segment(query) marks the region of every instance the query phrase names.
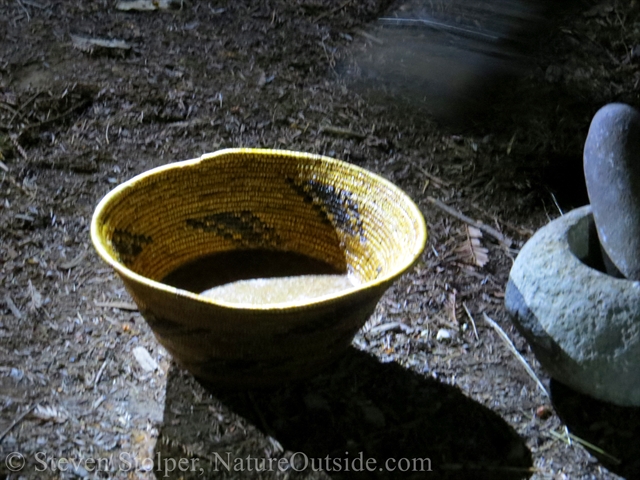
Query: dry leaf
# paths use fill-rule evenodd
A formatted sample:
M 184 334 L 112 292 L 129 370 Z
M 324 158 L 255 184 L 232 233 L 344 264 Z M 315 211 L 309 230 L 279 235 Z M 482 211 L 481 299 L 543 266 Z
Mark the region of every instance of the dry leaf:
M 31 299 L 30 306 L 29 304 L 29 309 L 32 311 L 38 310 L 43 305 L 43 301 L 42 296 L 39 292 L 33 285 L 29 279 L 29 292 Z
M 59 267 L 60 269 L 65 270 L 71 269 L 77 266 L 79 266 L 87 255 L 88 254 L 88 250 L 84 250 L 77 256 L 73 259 L 69 261 L 60 264 Z
M 456 290 L 453 290 L 452 292 L 448 294 L 447 302 L 448 306 L 448 310 L 449 316 L 452 322 L 457 323 L 458 321 L 456 299 Z
M 143 347 L 138 346 L 133 349 L 133 354 L 140 366 L 143 370 L 149 372 L 157 370 L 159 367 L 157 363 L 151 356 L 147 350 Z
M 62 423 L 66 422 L 68 418 L 67 414 L 62 411 L 51 406 L 48 407 L 46 406 L 37 405 L 31 414 L 31 416 L 40 420 L 47 422 Z
M 181 8 L 183 2 L 179 0 L 131 0 L 127 1 L 121 1 L 116 4 L 116 9 L 123 11 L 151 11 L 175 8 Z
M 466 231 L 467 237 L 465 241 L 455 249 L 455 251 L 460 259 L 464 262 L 482 267 L 488 263 L 488 249 L 481 245 L 482 231 L 472 226 L 467 226 Z
M 454 289 L 448 294 L 446 304 L 448 317 L 454 325 L 458 325 L 459 327 L 462 325 L 464 312 L 463 307 L 457 300 L 457 291 L 458 290 Z
M 96 307 L 109 308 L 113 308 L 121 310 L 130 311 L 138 311 L 138 306 L 133 303 L 121 301 L 111 301 L 109 302 L 94 302 Z
M 439 342 L 450 342 L 453 337 L 453 335 L 451 331 L 447 329 L 441 328 L 443 329 L 439 329 L 436 335 L 436 340 Z
M 124 41 L 120 40 L 111 40 L 96 38 L 88 38 L 75 35 L 71 35 L 72 43 L 74 47 L 84 52 L 90 53 L 97 49 L 113 49 L 127 51 L 131 49 L 130 45 Z

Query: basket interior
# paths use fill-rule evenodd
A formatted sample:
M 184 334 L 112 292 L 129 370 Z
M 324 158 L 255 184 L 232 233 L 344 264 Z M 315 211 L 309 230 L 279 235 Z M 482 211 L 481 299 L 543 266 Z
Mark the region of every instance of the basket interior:
M 346 163 L 312 155 L 273 151 L 236 150 L 214 153 L 196 161 L 181 162 L 147 172 L 133 179 L 111 193 L 95 214 L 100 240 L 108 255 L 135 273 L 152 280 L 161 281 L 181 267 L 223 252 L 289 252 L 306 257 L 310 266 L 315 262 L 336 272 L 349 273 L 363 283 L 391 275 L 407 267 L 424 245 L 424 224 L 417 209 L 402 191 L 364 170 Z

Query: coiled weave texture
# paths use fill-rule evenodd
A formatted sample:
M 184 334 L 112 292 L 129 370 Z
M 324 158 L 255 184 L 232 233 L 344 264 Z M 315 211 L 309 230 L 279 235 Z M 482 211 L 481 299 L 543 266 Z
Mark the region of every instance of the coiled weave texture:
M 114 189 L 98 205 L 92 223 L 92 239 L 100 255 L 118 272 L 159 341 L 194 374 L 217 383 L 238 386 L 269 384 L 314 373 L 348 346 L 355 332 L 364 324 L 386 287 L 417 260 L 427 240 L 423 216 L 409 197 L 391 183 L 363 169 L 340 161 L 315 155 L 277 150 L 230 149 L 158 168 L 138 176 Z M 182 265 L 215 253 L 247 249 L 274 250 L 299 253 L 330 264 L 338 271 L 350 272 L 362 285 L 353 291 L 299 304 L 232 307 L 162 283 L 162 279 Z

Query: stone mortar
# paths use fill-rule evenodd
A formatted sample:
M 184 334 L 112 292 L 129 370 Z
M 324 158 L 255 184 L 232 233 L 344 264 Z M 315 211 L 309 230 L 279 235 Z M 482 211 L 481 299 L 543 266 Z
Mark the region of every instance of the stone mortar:
M 506 292 L 505 305 L 517 328 L 528 341 L 541 364 L 554 378 L 578 391 L 598 399 L 625 406 L 640 406 L 640 282 L 612 277 L 598 270 L 604 265 L 590 206 L 585 206 L 572 211 L 541 228 L 523 247 L 511 270 Z

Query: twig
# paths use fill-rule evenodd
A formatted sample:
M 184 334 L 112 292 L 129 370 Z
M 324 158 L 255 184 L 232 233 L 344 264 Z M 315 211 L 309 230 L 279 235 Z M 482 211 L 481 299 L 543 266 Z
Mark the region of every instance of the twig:
M 508 156 L 509 155 L 510 155 L 513 145 L 517 135 L 517 131 L 516 131 L 511 138 L 507 146 L 506 152 Z
M 43 121 L 38 123 L 32 124 L 25 126 L 21 133 L 27 130 L 32 129 L 36 129 L 51 123 L 54 123 L 60 120 L 69 115 L 75 111 L 89 104 L 91 102 L 88 100 L 83 100 L 74 105 L 60 114 L 56 116 Z
M 31 17 L 29 12 L 27 8 L 25 6 L 21 1 L 22 0 L 17 0 L 17 2 L 24 11 L 26 15 L 28 20 L 30 21 Z
M 464 222 L 481 230 L 488 235 L 492 237 L 505 246 L 510 247 L 513 241 L 495 229 L 485 224 L 476 221 L 445 204 L 439 200 L 429 196 L 425 199 L 446 213 Z
M 503 226 L 508 228 L 519 235 L 527 237 L 531 237 L 535 232 L 535 231 L 525 227 L 521 227 L 517 226 L 510 222 L 502 218 L 498 218 L 494 215 L 481 208 L 481 207 L 473 202 L 470 206 L 482 214 L 488 217 L 492 218 L 498 223 Z
M 11 430 L 17 426 L 24 418 L 36 408 L 37 404 L 34 404 L 16 418 L 9 427 L 8 427 L 1 433 L 0 434 L 0 442 L 1 444 L 5 437 L 9 434 Z
M 570 443 L 572 440 L 591 450 L 604 456 L 617 465 L 622 464 L 621 460 L 605 451 L 593 444 L 571 433 L 567 432 L 563 435 L 551 429 L 548 433 L 552 436 L 560 440 Z
M 561 216 L 565 214 L 564 213 L 557 200 L 553 192 L 549 191 L 551 197 L 553 201 Z
M 27 5 L 32 6 L 39 9 L 44 9 L 42 10 L 49 8 L 50 6 L 49 4 L 45 5 L 42 5 L 33 1 L 27 0 L 22 0 L 22 4 L 23 3 Z
M 15 111 L 15 113 L 11 118 L 8 125 L 12 125 L 16 117 L 23 118 L 26 107 L 32 102 L 39 96 L 44 92 L 40 91 L 39 91 L 34 94 L 21 105 L 19 109 Z
M 366 138 L 366 135 L 356 132 L 352 130 L 334 126 L 330 125 L 320 126 L 320 131 L 340 136 L 347 137 L 347 138 L 351 137 L 359 139 L 363 139 Z
M 463 307 L 467 315 L 471 322 L 474 333 L 476 340 L 480 341 L 479 340 L 479 337 L 474 319 L 465 303 L 463 301 Z
M 95 306 L 105 308 L 113 308 L 121 310 L 130 311 L 139 311 L 138 307 L 134 304 L 129 302 L 117 301 L 110 302 L 95 302 Z
M 109 357 L 108 353 L 105 359 L 97 373 L 94 382 L 94 386 L 93 384 L 94 389 L 97 388 L 98 382 L 99 384 L 100 379 L 103 374 L 109 360 L 110 360 L 110 355 Z
M 347 0 L 342 3 L 329 11 L 319 15 L 319 16 L 314 19 L 314 23 L 317 22 L 323 18 L 334 14 L 342 9 L 354 0 Z
M 63 270 L 68 270 L 80 265 L 84 259 L 88 254 L 88 250 L 85 250 L 81 252 L 81 253 L 71 260 L 60 264 L 58 267 L 59 268 Z
M 28 156 L 26 152 L 23 147 L 19 144 L 18 139 L 18 135 L 13 134 L 9 136 L 10 140 L 14 147 L 20 155 L 24 160 L 28 160 Z
M 520 235 L 526 237 L 530 237 L 534 235 L 535 231 L 529 228 L 525 227 L 519 227 L 508 221 L 503 219 L 499 219 L 498 222 L 503 225 Z
M 18 113 L 17 111 L 5 102 L 4 101 L 0 101 L 0 108 L 2 108 L 6 110 L 15 115 Z
M 5 293 L 4 300 L 6 305 L 12 313 L 17 319 L 21 319 L 23 315 L 19 308 L 16 305 L 11 297 L 8 293 Z
M 360 29 L 354 29 L 354 33 L 358 34 L 371 41 L 379 45 L 384 45 L 384 42 L 380 39 L 371 34 L 368 33 Z
M 498 324 L 483 312 L 484 319 L 498 334 L 509 349 L 523 366 L 532 379 L 536 382 L 537 385 L 547 397 L 551 397 L 548 392 L 533 370 L 529 365 L 526 360 L 517 350 L 507 335 Z
M 410 164 L 419 170 L 422 174 L 435 183 L 445 187 L 450 187 L 451 183 L 444 180 L 432 174 L 427 171 L 422 167 L 411 159 L 407 159 Z

